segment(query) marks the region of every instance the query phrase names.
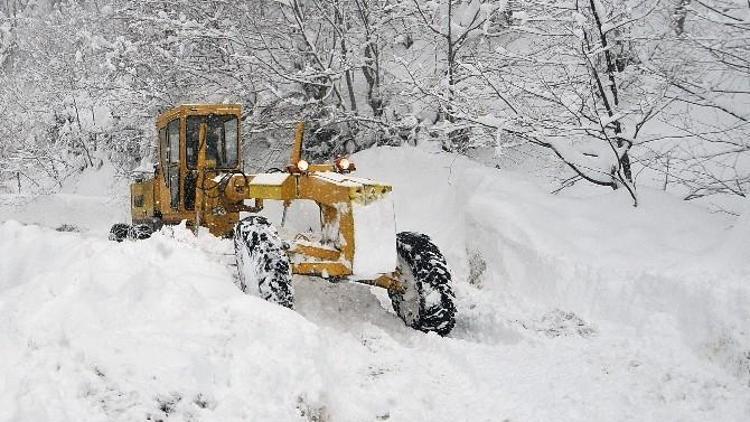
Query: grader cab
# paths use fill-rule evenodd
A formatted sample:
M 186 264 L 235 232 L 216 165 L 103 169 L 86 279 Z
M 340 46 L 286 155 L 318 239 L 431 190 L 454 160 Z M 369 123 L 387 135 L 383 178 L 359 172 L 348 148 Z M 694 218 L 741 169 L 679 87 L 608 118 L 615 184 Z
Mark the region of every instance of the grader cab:
M 390 185 L 352 176 L 354 165 L 347 157 L 334 157 L 330 163 L 308 163 L 303 157 L 304 124 L 297 125 L 289 166 L 285 170 L 256 174 L 244 174 L 241 156 L 241 106 L 222 104 L 180 105 L 157 118 L 158 144 L 158 161 L 152 177 L 141 177 L 131 185 L 131 224 L 115 224 L 110 233 L 111 240 L 146 239 L 163 225 L 185 224 L 196 229 L 205 226 L 214 236 L 233 237 L 238 276 L 237 285 L 244 293 L 254 289 L 265 299 L 293 309 L 294 299 L 292 274 L 319 277 L 333 282 L 350 281 L 387 288 L 395 312 L 411 327 L 444 335 L 455 325 L 455 307 L 450 275 L 442 254 L 426 235 L 409 232 L 396 233 Z M 276 228 L 261 213 L 265 201 L 282 201 L 285 216 L 291 203 L 298 200 L 312 200 L 319 207 L 320 226 L 317 232 L 284 239 Z

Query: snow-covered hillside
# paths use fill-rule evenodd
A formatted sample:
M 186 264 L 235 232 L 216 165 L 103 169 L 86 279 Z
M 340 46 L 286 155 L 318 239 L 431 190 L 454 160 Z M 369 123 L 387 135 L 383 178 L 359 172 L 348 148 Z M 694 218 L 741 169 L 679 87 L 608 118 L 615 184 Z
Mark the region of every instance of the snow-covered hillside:
M 750 209 L 737 220 L 715 215 L 657 191 L 640 191 L 641 207 L 633 208 L 626 193 L 566 191 L 555 197 L 519 175 L 482 166 L 460 157 L 421 149 L 382 147 L 353 156 L 361 175 L 393 183 L 398 229 L 430 233 L 452 266 L 458 302 L 457 327 L 447 339 L 412 331 L 394 315 L 385 292 L 356 285 L 333 285 L 317 279 L 295 278 L 297 312 L 243 294 L 232 284 L 231 242 L 177 228 L 166 230 L 145 241 L 117 243 L 106 241 L 106 227 L 127 215 L 125 200 L 71 193 L 29 201 L 5 195 L 0 205 L 0 421 L 264 420 L 365 421 L 619 421 L 747 421 L 750 415 Z M 65 221 L 78 225 L 80 232 L 55 231 Z

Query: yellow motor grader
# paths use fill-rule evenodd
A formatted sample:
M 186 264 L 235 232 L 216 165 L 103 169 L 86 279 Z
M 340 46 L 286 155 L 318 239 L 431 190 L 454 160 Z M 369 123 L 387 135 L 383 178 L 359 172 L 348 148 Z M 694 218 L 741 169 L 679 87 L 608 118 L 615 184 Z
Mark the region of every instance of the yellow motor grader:
M 426 235 L 410 232 L 396 233 L 393 205 L 390 196 L 393 187 L 372 180 L 351 176 L 355 166 L 347 157 L 337 157 L 329 163 L 311 164 L 302 158 L 304 131 L 302 122 L 297 127 L 290 162 L 286 169 L 257 174 L 244 174 L 241 156 L 241 106 L 228 104 L 181 105 L 160 115 L 157 120 L 158 144 L 158 164 L 154 166 L 153 177 L 142 177 L 131 184 L 131 224 L 115 224 L 110 231 L 110 240 L 146 239 L 163 225 L 185 224 L 192 228 L 206 227 L 214 236 L 233 237 L 237 270 L 236 284 L 244 293 L 256 288 L 262 298 L 289 308 L 294 306 L 293 274 L 318 277 L 334 282 L 349 281 L 387 288 L 395 312 L 412 328 L 447 335 L 455 324 L 455 307 L 450 274 L 442 254 Z M 292 200 L 313 200 L 320 210 L 320 228 L 318 232 L 284 239 L 266 217 L 258 214 L 269 200 L 282 201 L 285 217 Z

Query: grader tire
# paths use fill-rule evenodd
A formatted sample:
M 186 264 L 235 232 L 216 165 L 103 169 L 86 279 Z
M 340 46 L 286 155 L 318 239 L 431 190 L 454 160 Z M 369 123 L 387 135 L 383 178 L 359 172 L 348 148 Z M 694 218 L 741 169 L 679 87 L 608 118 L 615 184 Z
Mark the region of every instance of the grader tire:
M 111 227 L 108 238 L 119 243 L 126 239 L 135 240 L 141 240 L 150 238 L 154 231 L 153 226 L 146 224 L 139 224 L 131 225 L 123 223 L 116 223 Z
M 455 325 L 455 297 L 451 284 L 451 276 L 444 257 L 428 236 L 412 232 L 397 233 L 398 270 L 404 291 L 389 290 L 393 308 L 397 315 L 409 326 L 424 332 L 434 332 L 442 336 L 448 335 Z
M 235 257 L 238 271 L 237 285 L 243 292 L 248 293 L 251 285 L 256 285 L 261 297 L 270 302 L 292 309 L 294 302 L 294 290 L 292 284 L 291 266 L 284 242 L 280 237 L 275 227 L 268 222 L 263 216 L 250 216 L 239 221 L 235 227 L 234 236 Z
M 141 240 L 145 239 L 150 238 L 154 231 L 151 225 L 145 224 L 136 224 L 131 226 L 130 225 L 127 235 L 129 239 L 137 240 Z
M 108 238 L 112 241 L 121 242 L 128 237 L 128 233 L 131 227 L 129 224 L 121 223 L 116 223 L 111 227 Z

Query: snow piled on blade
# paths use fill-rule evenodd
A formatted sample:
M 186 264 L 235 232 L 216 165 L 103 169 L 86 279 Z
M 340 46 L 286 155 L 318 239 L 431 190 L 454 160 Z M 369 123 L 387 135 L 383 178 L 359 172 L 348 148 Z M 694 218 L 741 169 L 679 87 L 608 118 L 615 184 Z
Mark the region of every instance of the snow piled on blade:
M 106 230 L 91 229 L 113 223 L 105 213 L 82 222 L 81 234 L 5 220 L 0 227 L 0 421 L 64 420 L 77 421 L 187 420 L 365 421 L 470 420 L 745 421 L 750 413 L 750 269 L 747 216 L 737 220 L 715 215 L 656 191 L 640 190 L 642 207 L 632 208 L 626 193 L 565 191 L 555 197 L 516 174 L 488 168 L 457 156 L 410 148 L 380 148 L 355 155 L 361 175 L 392 184 L 398 229 L 427 233 L 444 254 L 453 272 L 458 311 L 456 327 L 447 339 L 409 329 L 393 313 L 385 291 L 351 284 L 331 284 L 295 276 L 296 312 L 242 293 L 233 285 L 232 242 L 176 227 L 142 241 L 108 242 Z M 62 211 L 49 202 L 45 211 L 61 221 L 101 200 L 72 195 Z M 24 219 L 24 213 L 14 207 L 13 218 L 28 224 Z
M 354 239 L 355 251 L 353 263 L 353 272 L 356 277 L 375 279 L 379 274 L 392 273 L 396 267 L 396 237 L 393 201 L 389 192 L 382 197 L 366 204 L 354 203 L 352 209 L 355 225 Z

